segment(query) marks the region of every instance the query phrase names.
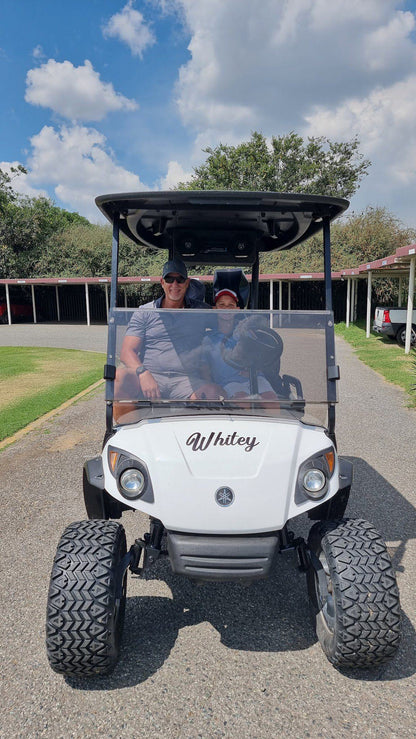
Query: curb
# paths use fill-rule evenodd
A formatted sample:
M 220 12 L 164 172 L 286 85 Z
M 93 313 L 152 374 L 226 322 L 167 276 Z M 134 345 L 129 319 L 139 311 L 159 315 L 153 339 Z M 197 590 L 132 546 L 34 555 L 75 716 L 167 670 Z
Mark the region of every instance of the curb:
M 8 446 L 17 441 L 30 432 L 40 426 L 46 421 L 52 418 L 61 411 L 65 409 L 81 398 L 101 385 L 105 382 L 103 378 L 66 401 L 55 409 L 48 412 L 18 431 L 13 435 L 4 439 L 0 442 L 0 450 L 7 446 Z

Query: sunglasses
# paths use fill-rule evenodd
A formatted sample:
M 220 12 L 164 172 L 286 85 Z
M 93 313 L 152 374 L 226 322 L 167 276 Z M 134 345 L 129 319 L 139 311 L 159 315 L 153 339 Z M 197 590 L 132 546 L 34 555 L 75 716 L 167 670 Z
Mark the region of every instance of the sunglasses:
M 172 283 L 176 281 L 179 284 L 183 284 L 186 280 L 187 279 L 180 275 L 179 276 L 167 275 L 164 279 L 165 282 L 169 284 L 174 284 Z

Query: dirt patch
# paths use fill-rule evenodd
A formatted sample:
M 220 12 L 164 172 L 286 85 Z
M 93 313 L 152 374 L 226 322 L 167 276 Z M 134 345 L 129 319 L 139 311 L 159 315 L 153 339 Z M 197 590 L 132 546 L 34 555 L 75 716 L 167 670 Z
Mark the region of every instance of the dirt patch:
M 79 444 L 84 443 L 91 440 L 91 430 L 89 428 L 81 430 L 71 430 L 61 435 L 52 442 L 48 449 L 53 452 L 62 452 L 73 448 Z

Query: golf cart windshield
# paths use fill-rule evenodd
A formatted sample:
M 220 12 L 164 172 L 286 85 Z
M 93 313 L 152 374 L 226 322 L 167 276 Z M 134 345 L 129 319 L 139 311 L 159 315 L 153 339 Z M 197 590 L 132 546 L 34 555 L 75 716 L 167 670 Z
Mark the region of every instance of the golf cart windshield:
M 128 309 L 114 308 L 110 315 L 110 329 L 115 335 L 116 356 L 111 359 L 116 368 L 115 383 L 107 382 L 106 401 L 113 401 L 113 419 L 116 424 L 130 424 L 146 418 L 157 418 L 198 414 L 234 414 L 276 417 L 301 420 L 305 423 L 327 427 L 328 404 L 335 402 L 334 384 L 327 381 L 327 364 L 333 364 L 333 314 L 329 311 L 205 310 Z M 123 364 L 123 343 L 126 337 L 133 342 L 139 361 L 149 372 L 137 373 Z

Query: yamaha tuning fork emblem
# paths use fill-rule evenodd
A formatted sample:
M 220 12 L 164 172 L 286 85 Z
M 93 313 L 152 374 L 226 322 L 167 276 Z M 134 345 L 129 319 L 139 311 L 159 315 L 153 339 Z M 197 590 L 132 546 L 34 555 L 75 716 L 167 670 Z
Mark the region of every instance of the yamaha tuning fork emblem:
M 216 491 L 215 495 L 215 499 L 218 505 L 222 507 L 228 507 L 233 503 L 234 499 L 234 492 L 228 487 L 221 487 Z

